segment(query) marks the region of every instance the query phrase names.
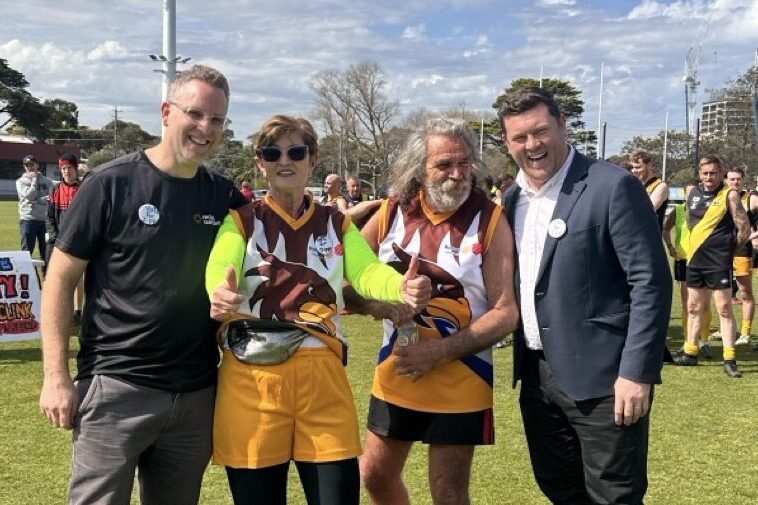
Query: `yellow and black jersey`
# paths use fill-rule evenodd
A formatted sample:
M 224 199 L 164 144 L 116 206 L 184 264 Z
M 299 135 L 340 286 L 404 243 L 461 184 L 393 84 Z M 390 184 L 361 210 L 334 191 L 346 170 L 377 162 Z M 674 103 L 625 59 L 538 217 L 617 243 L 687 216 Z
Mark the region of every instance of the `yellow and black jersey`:
M 705 270 L 717 270 L 727 268 L 732 264 L 735 245 L 735 227 L 731 212 L 729 211 L 727 197 L 730 191 L 735 191 L 722 184 L 712 192 L 705 191 L 701 185 L 696 186 L 690 193 L 687 200 L 688 218 L 688 224 L 690 231 L 690 240 L 687 252 L 688 267 Z
M 662 179 L 658 177 L 653 177 L 643 184 L 644 186 L 648 195 L 649 195 L 659 186 L 663 183 Z M 669 200 L 667 198 L 655 212 L 657 217 L 658 223 L 661 230 L 663 229 L 663 224 Z

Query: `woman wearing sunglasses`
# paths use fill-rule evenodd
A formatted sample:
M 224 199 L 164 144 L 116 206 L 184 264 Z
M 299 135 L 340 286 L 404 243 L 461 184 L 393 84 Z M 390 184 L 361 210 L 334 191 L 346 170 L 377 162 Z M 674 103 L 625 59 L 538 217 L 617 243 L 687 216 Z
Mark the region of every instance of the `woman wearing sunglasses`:
M 285 504 L 289 461 L 294 460 L 309 504 L 352 505 L 359 503 L 359 481 L 357 457 L 361 452 L 355 407 L 344 368 L 347 358 L 347 345 L 341 328 L 343 278 L 369 298 L 407 304 L 418 310 L 428 302 L 431 288 L 428 278 L 415 276 L 414 267 L 404 277 L 379 261 L 348 217 L 337 210 L 315 204 L 305 188 L 317 160 L 318 148 L 316 133 L 306 119 L 277 115 L 264 122 L 254 144 L 255 162 L 268 181 L 268 195 L 240 211 L 232 211 L 220 229 L 206 270 L 206 287 L 211 297 L 211 317 L 223 322 L 218 335 L 224 352 L 219 374 L 214 431 L 214 462 L 225 466 L 235 504 Z

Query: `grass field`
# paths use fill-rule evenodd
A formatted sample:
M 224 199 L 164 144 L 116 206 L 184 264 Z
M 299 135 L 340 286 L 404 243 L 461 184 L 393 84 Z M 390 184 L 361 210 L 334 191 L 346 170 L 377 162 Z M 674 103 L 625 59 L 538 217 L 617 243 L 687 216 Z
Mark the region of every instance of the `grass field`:
M 664 385 L 657 389 L 652 414 L 648 504 L 712 504 L 749 505 L 758 503 L 758 452 L 754 446 L 758 437 L 758 354 L 743 347 L 738 350 L 738 358 L 745 377 L 739 380 L 726 378 L 718 358 L 695 367 L 664 367 Z M 0 505 L 65 504 L 71 452 L 70 433 L 53 429 L 43 420 L 37 406 L 42 374 L 39 341 L 0 343 L 0 387 L 3 393 L 0 408 Z M 487 505 L 515 504 L 526 505 L 547 503 L 538 490 L 532 477 L 518 410 L 516 390 L 510 389 L 511 349 L 496 350 L 496 445 L 477 449 L 471 485 L 473 503 Z M 361 422 L 365 419 L 376 351 L 379 344 L 379 324 L 365 317 L 349 315 L 346 319 L 346 331 L 351 343 L 351 360 L 348 369 Z M 422 447 L 415 447 L 404 474 L 415 504 L 430 504 L 425 472 L 426 453 Z M 0 250 L 17 249 L 19 244 L 15 202 L 0 202 Z M 223 470 L 210 466 L 204 483 L 201 504 L 231 504 Z M 670 329 L 671 348 L 680 346 L 682 333 L 677 299 Z M 291 476 L 290 504 L 305 504 L 295 472 Z M 72 371 L 76 340 L 72 338 Z

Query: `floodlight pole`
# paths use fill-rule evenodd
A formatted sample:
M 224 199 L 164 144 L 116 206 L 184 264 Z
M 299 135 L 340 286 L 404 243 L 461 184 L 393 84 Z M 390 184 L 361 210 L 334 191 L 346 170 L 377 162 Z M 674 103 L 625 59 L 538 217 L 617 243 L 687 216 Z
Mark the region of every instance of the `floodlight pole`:
M 162 55 L 166 58 L 160 58 L 163 60 L 162 85 L 162 101 L 167 101 L 169 87 L 175 76 L 176 72 L 176 0 L 163 0 L 163 51 Z

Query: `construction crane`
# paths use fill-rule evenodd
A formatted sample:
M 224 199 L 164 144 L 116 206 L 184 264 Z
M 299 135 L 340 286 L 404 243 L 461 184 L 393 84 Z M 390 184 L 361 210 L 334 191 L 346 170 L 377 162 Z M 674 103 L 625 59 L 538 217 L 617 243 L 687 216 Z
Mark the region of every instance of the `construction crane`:
M 685 59 L 684 72 L 683 80 L 685 89 L 686 113 L 685 120 L 686 130 L 690 135 L 694 135 L 694 128 L 696 113 L 698 87 L 701 83 L 698 79 L 698 71 L 701 52 L 703 43 L 708 33 L 709 27 L 709 23 L 705 22 L 703 33 L 696 38 L 689 50 Z

